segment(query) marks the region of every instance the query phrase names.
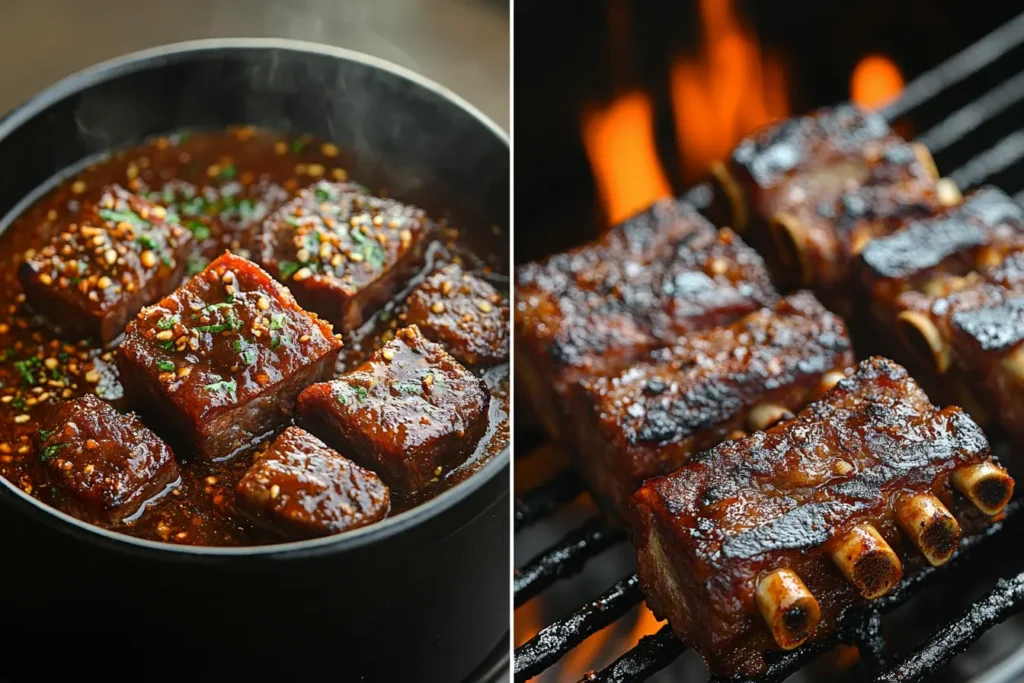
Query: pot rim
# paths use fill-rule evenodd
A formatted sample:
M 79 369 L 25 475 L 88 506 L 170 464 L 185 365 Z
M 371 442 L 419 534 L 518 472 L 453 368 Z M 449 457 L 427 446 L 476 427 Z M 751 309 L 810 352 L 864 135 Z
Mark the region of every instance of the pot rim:
M 479 109 L 446 87 L 411 70 L 383 59 L 348 49 L 307 41 L 279 38 L 244 38 L 235 37 L 192 40 L 167 44 L 130 53 L 92 65 L 65 77 L 40 91 L 0 120 L 0 142 L 14 133 L 27 121 L 61 100 L 115 77 L 180 60 L 185 60 L 211 52 L 260 49 L 322 55 L 361 64 L 390 73 L 416 86 L 434 92 L 469 114 L 488 130 L 506 147 L 511 146 L 508 134 Z M 62 530 L 74 532 L 74 527 L 85 533 L 88 540 L 116 545 L 123 550 L 132 548 L 180 557 L 204 558 L 255 557 L 280 559 L 282 555 L 320 555 L 353 549 L 398 535 L 431 519 L 452 508 L 506 470 L 510 460 L 510 447 L 506 447 L 463 481 L 435 497 L 411 509 L 372 525 L 333 536 L 274 544 L 235 547 L 179 545 L 137 538 L 96 526 L 60 511 L 27 494 L 4 477 L 0 477 L 0 484 L 24 504 L 32 507 L 47 518 L 59 520 L 69 525 Z

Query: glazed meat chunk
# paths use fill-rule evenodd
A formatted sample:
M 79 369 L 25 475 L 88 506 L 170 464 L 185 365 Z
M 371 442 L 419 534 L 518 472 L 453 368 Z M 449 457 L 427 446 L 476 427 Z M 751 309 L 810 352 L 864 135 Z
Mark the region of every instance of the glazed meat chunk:
M 390 494 L 387 488 L 374 473 L 362 468 L 329 448 L 320 440 L 298 427 L 288 427 L 254 463 L 237 485 L 238 503 L 241 509 L 259 523 L 287 537 L 310 537 L 331 535 L 369 525 L 383 518 L 389 509 Z
M 40 432 L 41 447 L 39 461 L 54 489 L 52 498 L 54 505 L 75 516 L 92 522 L 117 523 L 129 520 L 149 502 L 168 490 L 180 477 L 171 449 L 132 414 L 123 415 L 91 393 L 63 404 Z
M 809 292 L 801 292 L 784 299 L 774 307 L 756 311 L 730 325 L 682 337 L 674 346 L 653 352 L 651 356 L 616 375 L 583 381 L 582 413 L 574 421 L 579 432 L 579 465 L 592 490 L 619 515 L 626 515 L 628 500 L 645 479 L 675 471 L 694 454 L 716 445 L 736 430 L 763 429 L 775 421 L 790 416 L 844 375 L 841 371 L 855 362 L 843 320 L 827 311 Z
M 289 292 L 255 264 L 226 252 L 166 299 L 143 310 L 129 326 L 117 360 L 127 401 L 148 418 L 177 449 L 209 460 L 226 458 L 248 447 L 287 421 L 293 414 L 298 393 L 309 384 L 330 376 L 342 345 L 328 324 L 299 307 Z
M 726 164 L 717 164 L 713 169 L 721 197 L 729 203 L 723 223 L 733 226 L 769 256 L 784 283 L 812 287 L 828 300 L 843 295 L 852 257 L 873 237 L 891 232 L 905 219 L 929 214 L 944 203 L 957 202 L 958 194 L 952 184 L 936 185 L 937 174 L 930 156 L 923 146 L 905 142 L 893 133 L 880 115 L 863 111 L 851 105 L 844 105 L 768 126 L 740 142 Z
M 938 566 L 953 556 L 963 532 L 983 528 L 1007 503 L 1013 491 L 1013 479 L 993 461 L 982 429 L 957 407 L 935 408 L 901 366 L 874 356 L 791 420 L 701 453 L 675 473 L 647 481 L 633 497 L 633 536 L 639 559 L 639 574 L 648 604 L 657 616 L 668 618 L 675 633 L 702 653 L 714 675 L 757 675 L 765 666 L 763 654 L 778 648 L 790 649 L 832 632 L 842 611 L 860 600 L 879 598 L 925 561 Z
M 761 258 L 728 230 L 718 232 L 685 201 L 665 201 L 611 229 L 595 242 L 520 268 L 517 273 L 514 321 L 516 338 L 516 369 L 523 388 L 552 437 L 569 440 L 573 435 L 563 433 L 567 403 L 573 400 L 577 381 L 621 370 L 651 350 L 673 344 L 678 337 L 718 325 L 727 324 L 763 306 L 773 304 L 777 297 Z
M 434 272 L 412 291 L 407 301 L 406 322 L 417 326 L 426 337 L 442 345 L 454 357 L 466 366 L 487 366 L 507 361 L 509 352 L 509 310 L 507 302 L 490 283 L 472 274 L 464 272 L 458 264 L 451 264 Z
M 264 222 L 261 237 L 261 265 L 290 288 L 300 304 L 329 320 L 343 333 L 356 329 L 380 307 L 394 296 L 421 265 L 428 235 L 428 221 L 423 210 L 389 199 L 374 197 L 355 184 L 321 182 L 300 191 L 296 197 L 282 206 Z
M 166 210 L 114 185 L 106 189 L 98 203 L 83 207 L 81 220 L 67 227 L 20 267 L 19 275 L 28 303 L 64 334 L 94 339 L 107 346 L 121 334 L 125 326 L 142 308 L 173 290 L 183 279 L 191 243 L 191 233 L 180 225 L 168 222 Z
M 362 465 L 377 472 L 391 487 L 405 493 L 415 492 L 446 475 L 470 456 L 487 429 L 490 395 L 483 381 L 470 373 L 438 345 L 427 340 L 415 326 L 399 329 L 395 337 L 355 370 L 334 381 L 311 386 L 299 396 L 299 411 L 313 432 Z

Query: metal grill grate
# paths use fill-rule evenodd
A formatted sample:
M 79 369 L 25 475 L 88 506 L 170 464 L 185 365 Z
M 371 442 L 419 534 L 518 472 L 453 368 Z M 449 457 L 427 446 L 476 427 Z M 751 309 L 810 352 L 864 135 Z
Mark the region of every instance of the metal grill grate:
M 1001 176 L 1024 158 L 1024 128 L 1007 133 L 1001 117 L 1016 113 L 1014 107 L 1024 102 L 1024 69 L 991 90 L 959 107 L 918 137 L 938 159 L 948 148 L 983 149 L 947 175 L 964 191 Z M 1016 500 L 1007 509 L 1006 518 L 983 533 L 966 539 L 954 559 L 940 568 L 925 567 L 887 595 L 845 616 L 833 635 L 772 657 L 759 683 L 783 680 L 826 651 L 841 643 L 856 644 L 867 658 L 880 665 L 886 646 L 880 632 L 881 615 L 903 605 L 929 583 L 967 561 L 976 547 L 999 535 L 1000 530 L 1024 517 Z M 914 653 L 878 673 L 878 680 L 908 682 L 926 679 L 990 628 L 1024 608 L 1024 572 L 1011 579 L 1001 581 L 959 618 L 937 629 Z M 515 650 L 515 682 L 522 683 L 550 667 L 589 636 L 613 623 L 643 599 L 636 574 L 620 579 L 605 592 L 563 619 L 550 624 Z M 1024 44 L 1024 13 L 909 84 L 900 99 L 882 112 L 891 121 L 948 97 L 957 85 L 999 65 Z M 515 571 L 514 602 L 517 607 L 560 579 L 579 573 L 590 559 L 627 538 L 624 530 L 605 525 L 600 517 L 593 517 Z M 673 662 L 686 648 L 665 624 L 657 633 L 642 638 L 638 644 L 602 671 L 590 674 L 582 680 L 621 683 L 643 681 Z M 515 501 L 515 529 L 517 533 L 550 516 L 584 489 L 576 473 L 564 472 Z M 1019 201 L 1024 200 L 1024 176 L 999 183 Z M 706 206 L 710 192 L 706 186 L 696 186 L 686 196 L 699 207 Z M 971 143 L 973 139 L 1000 135 L 995 144 Z

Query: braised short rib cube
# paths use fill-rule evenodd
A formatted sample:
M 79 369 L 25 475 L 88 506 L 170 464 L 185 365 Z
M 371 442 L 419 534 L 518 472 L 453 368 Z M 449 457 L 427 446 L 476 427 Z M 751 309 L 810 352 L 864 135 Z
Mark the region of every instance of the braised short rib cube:
M 264 221 L 262 230 L 260 264 L 287 286 L 302 305 L 329 320 L 343 333 L 358 328 L 371 314 L 394 296 L 421 265 L 428 229 L 428 221 L 422 210 L 388 199 L 371 196 L 356 184 L 322 182 L 301 191 Z
M 121 379 L 128 402 L 148 417 L 180 451 L 193 452 L 206 459 L 224 459 L 248 447 L 292 417 L 298 393 L 309 384 L 330 376 L 341 347 L 329 324 L 299 307 L 289 292 L 255 264 L 226 252 L 166 299 L 142 311 L 128 327 L 118 358 Z
M 487 428 L 490 395 L 483 381 L 469 372 L 438 345 L 427 340 L 415 326 L 399 329 L 394 338 L 373 354 L 367 362 L 337 380 L 308 387 L 299 397 L 299 411 L 314 432 L 362 465 L 377 472 L 390 486 L 403 492 L 414 492 L 441 478 L 463 462 L 472 454 Z
M 191 244 L 191 234 L 179 224 L 167 222 L 167 211 L 115 185 L 107 188 L 98 203 L 85 206 L 80 221 L 67 227 L 21 266 L 19 276 L 29 304 L 65 334 L 91 338 L 105 345 L 116 339 L 140 309 L 172 291 L 183 280 Z
M 383 518 L 389 509 L 390 492 L 374 473 L 366 470 L 335 452 L 314 436 L 297 427 L 288 427 L 273 443 L 267 451 L 259 455 L 237 486 L 238 503 L 241 509 L 258 522 L 286 536 L 303 537 L 331 535 L 371 524 Z
M 517 269 L 514 322 L 517 378 L 552 438 L 566 439 L 566 410 L 579 380 L 619 371 L 653 349 L 670 345 L 681 335 L 731 322 L 778 299 L 762 259 L 730 230 L 717 231 L 687 202 L 666 200 L 614 227 L 593 242 Z
M 406 321 L 417 326 L 426 337 L 440 344 L 459 361 L 468 366 L 485 366 L 505 362 L 509 352 L 509 310 L 507 302 L 490 283 L 472 274 L 463 272 L 459 265 L 451 264 L 429 275 L 410 295 L 407 301 Z
M 760 309 L 727 326 L 683 336 L 672 346 L 655 352 L 616 375 L 584 381 L 579 413 L 573 421 L 579 434 L 578 464 L 590 487 L 615 512 L 625 517 L 629 497 L 647 479 L 677 470 L 694 454 L 719 444 L 737 430 L 758 430 L 795 413 L 844 375 L 841 371 L 854 363 L 853 350 L 842 319 L 826 310 L 808 291 L 794 293 L 771 308 Z
M 78 517 L 94 522 L 117 523 L 135 514 L 149 501 L 168 489 L 180 476 L 170 448 L 133 415 L 123 415 L 91 393 L 80 398 L 63 404 L 40 432 L 41 447 L 39 460 L 54 490 L 52 498 L 56 506 Z

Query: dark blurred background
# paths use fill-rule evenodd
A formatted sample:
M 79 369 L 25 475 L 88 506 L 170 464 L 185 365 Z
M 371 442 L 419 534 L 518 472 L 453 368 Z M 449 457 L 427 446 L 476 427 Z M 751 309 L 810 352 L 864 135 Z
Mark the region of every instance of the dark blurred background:
M 273 36 L 321 42 L 371 54 L 416 71 L 444 85 L 471 102 L 507 130 L 509 125 L 509 1 L 501 0 L 0 0 L 0 112 L 8 111 L 51 82 L 94 63 L 151 46 L 199 38 Z
M 742 135 L 767 121 L 850 98 L 874 105 L 898 93 L 903 84 L 1003 23 L 1020 11 L 1019 3 L 965 3 L 958 0 L 862 0 L 855 2 L 716 0 L 550 2 L 519 0 L 515 6 L 515 81 L 516 261 L 525 261 L 578 242 L 605 225 L 644 207 L 660 194 L 681 193 L 699 179 L 711 160 L 725 156 Z M 968 86 L 983 92 L 995 84 L 981 80 Z M 903 124 L 919 128 L 935 121 L 917 120 Z

